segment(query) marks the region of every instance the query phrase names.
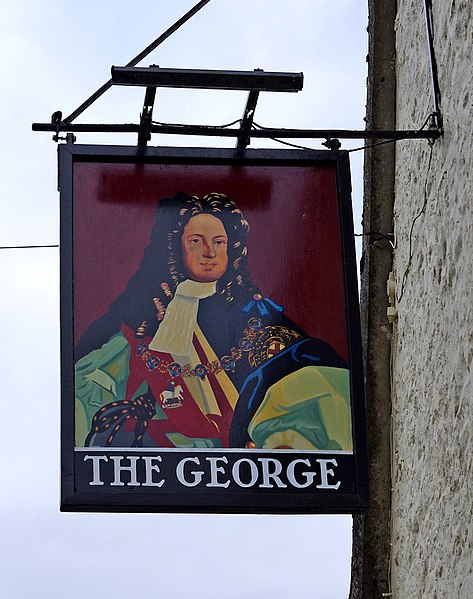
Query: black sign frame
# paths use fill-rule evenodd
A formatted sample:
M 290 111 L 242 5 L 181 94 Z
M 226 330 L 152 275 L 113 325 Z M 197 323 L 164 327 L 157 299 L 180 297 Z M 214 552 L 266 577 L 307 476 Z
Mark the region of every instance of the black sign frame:
M 61 213 L 61 469 L 61 511 L 212 513 L 325 514 L 364 512 L 368 506 L 367 456 L 362 356 L 351 194 L 349 155 L 344 151 L 248 150 L 242 155 L 231 149 L 167 148 L 80 145 L 68 144 L 58 146 Z M 78 163 L 199 165 L 264 166 L 274 168 L 287 166 L 302 167 L 320 164 L 333 167 L 336 174 L 343 265 L 352 410 L 353 453 L 270 449 L 197 449 L 173 450 L 142 448 L 74 448 L 74 215 L 74 168 Z

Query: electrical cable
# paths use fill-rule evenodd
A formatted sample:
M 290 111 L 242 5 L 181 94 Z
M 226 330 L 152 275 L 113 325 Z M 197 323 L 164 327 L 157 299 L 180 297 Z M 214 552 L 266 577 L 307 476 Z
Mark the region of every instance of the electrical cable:
M 396 298 L 396 304 L 400 302 L 402 299 L 406 284 L 408 274 L 412 263 L 413 251 L 412 245 L 413 237 L 413 232 L 415 224 L 417 221 L 425 211 L 428 201 L 427 185 L 429 178 L 429 174 L 432 161 L 433 151 L 433 145 L 430 146 L 430 151 L 425 179 L 424 190 L 424 199 L 422 207 L 414 218 L 411 224 L 409 236 L 409 245 L 408 260 L 402 277 L 400 294 Z
M 402 140 L 407 138 L 403 137 L 401 132 L 400 137 L 396 139 L 392 139 L 380 141 L 375 143 L 362 146 L 345 150 L 350 153 L 375 147 L 391 143 L 395 143 Z M 271 138 L 270 139 L 278 143 L 299 149 L 308 150 L 315 150 L 315 148 L 292 143 L 283 140 L 278 138 Z M 429 122 L 429 121 L 435 117 L 434 113 L 430 113 L 420 128 L 415 131 L 418 133 L 423 131 Z M 252 127 L 256 129 L 263 130 L 267 129 L 269 127 L 265 127 L 253 121 Z
M 385 140 L 371 144 L 347 150 L 349 152 L 354 152 L 375 147 L 386 144 L 390 143 L 394 143 L 402 140 L 406 138 L 395 139 Z M 434 113 L 430 113 L 425 120 L 421 127 L 416 132 L 419 133 L 424 130 L 427 125 L 434 117 Z
M 316 148 L 305 146 L 300 145 L 289 142 L 284 141 L 278 138 L 271 138 L 273 137 L 267 139 L 270 139 L 281 144 L 285 145 L 299 149 L 310 150 L 312 151 L 316 149 Z M 265 127 L 253 121 L 252 126 L 253 129 L 265 130 L 268 127 Z
M 230 127 L 238 123 L 241 124 L 242 119 L 236 119 L 230 123 L 222 125 L 195 125 L 180 123 L 167 123 L 151 120 L 152 124 L 154 125 L 168 127 L 177 127 L 175 128 L 184 127 L 205 127 L 205 129 L 225 129 Z
M 27 249 L 48 248 L 60 248 L 59 244 L 51 244 L 47 245 L 32 245 L 10 246 L 0 246 L 0 250 L 17 249 Z

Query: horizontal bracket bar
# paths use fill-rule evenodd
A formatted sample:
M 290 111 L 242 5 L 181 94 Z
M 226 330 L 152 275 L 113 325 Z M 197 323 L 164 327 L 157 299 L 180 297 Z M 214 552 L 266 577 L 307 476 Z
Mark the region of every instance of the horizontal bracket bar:
M 264 129 L 251 129 L 251 137 L 256 138 L 329 139 L 391 139 L 395 140 L 410 139 L 435 139 L 441 136 L 441 132 L 437 129 L 409 130 L 355 130 L 333 129 L 288 129 L 264 128 Z M 140 124 L 80 124 L 60 122 L 58 123 L 33 123 L 32 130 L 37 131 L 96 133 L 138 133 L 140 129 Z M 150 133 L 163 134 L 223 137 L 234 137 L 238 138 L 241 133 L 241 129 L 216 127 L 196 125 L 178 125 L 174 124 L 162 125 L 152 124 L 149 128 Z
M 303 73 L 265 72 L 261 70 L 249 71 L 233 71 L 186 69 L 170 69 L 153 66 L 148 68 L 136 67 L 122 67 L 112 66 L 111 71 L 113 85 L 156 87 L 233 90 L 250 91 L 297 92 L 303 88 Z

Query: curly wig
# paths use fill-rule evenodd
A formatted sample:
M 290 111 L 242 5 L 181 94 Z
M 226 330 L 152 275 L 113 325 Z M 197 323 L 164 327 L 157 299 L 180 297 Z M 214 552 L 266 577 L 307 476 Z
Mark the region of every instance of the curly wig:
M 173 295 L 177 285 L 188 277 L 183 262 L 181 240 L 185 227 L 192 217 L 202 214 L 209 214 L 219 219 L 224 226 L 228 237 L 228 267 L 226 273 L 217 281 L 217 292 L 225 301 L 230 303 L 246 298 L 257 290 L 250 280 L 247 268 L 247 235 L 249 228 L 248 223 L 235 203 L 224 194 L 213 192 L 201 198 L 181 192 L 172 197 L 161 200 L 157 209 L 156 222 L 152 231 L 150 244 L 146 248 L 138 270 L 130 280 L 125 290 L 110 307 L 110 313 L 142 334 L 152 332 Z

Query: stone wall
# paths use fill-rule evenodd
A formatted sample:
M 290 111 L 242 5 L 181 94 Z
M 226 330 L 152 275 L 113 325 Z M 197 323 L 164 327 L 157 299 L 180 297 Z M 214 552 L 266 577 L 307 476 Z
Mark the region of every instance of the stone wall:
M 469 0 L 433 0 L 434 45 L 438 67 L 444 135 L 431 146 L 425 141 L 402 141 L 396 145 L 396 173 L 394 215 L 395 248 L 394 257 L 398 319 L 393 326 L 392 403 L 393 416 L 392 443 L 392 532 L 391 589 L 394 599 L 468 599 L 473 597 L 472 559 L 473 467 L 472 453 L 473 355 L 473 147 L 473 2 Z M 433 108 L 423 6 L 421 0 L 399 0 L 396 23 L 397 128 L 413 129 L 422 125 Z

